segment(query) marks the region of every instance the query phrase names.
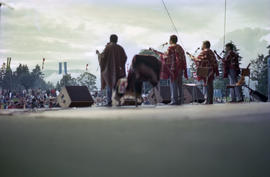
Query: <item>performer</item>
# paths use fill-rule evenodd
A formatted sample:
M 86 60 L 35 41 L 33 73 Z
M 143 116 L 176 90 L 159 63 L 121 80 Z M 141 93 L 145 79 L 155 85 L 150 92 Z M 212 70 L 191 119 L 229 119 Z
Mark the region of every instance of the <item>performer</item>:
M 161 53 L 154 50 L 154 51 L 160 55 L 162 61 L 161 78 L 162 79 L 170 79 L 171 98 L 171 102 L 170 105 L 181 105 L 183 101 L 183 93 L 182 89 L 183 85 L 183 74 L 185 78 L 188 78 L 187 71 L 186 59 L 184 50 L 183 49 L 178 43 L 177 45 L 178 39 L 176 35 L 171 35 L 169 41 L 170 45 L 168 49 L 165 53 Z
M 198 81 L 203 80 L 205 84 L 206 94 L 206 100 L 205 104 L 213 104 L 213 93 L 214 89 L 213 86 L 213 82 L 215 78 L 215 74 L 217 76 L 219 76 L 218 66 L 216 58 L 214 52 L 210 49 L 211 45 L 209 41 L 204 41 L 202 45 L 202 50 L 198 57 L 192 56 L 191 54 L 187 53 L 195 62 L 198 67 L 205 67 L 209 68 L 208 77 L 202 77 L 198 75 Z
M 118 39 L 117 35 L 113 34 L 110 37 L 110 41 L 106 46 L 103 52 L 101 53 L 97 50 L 96 52 L 98 56 L 100 68 L 101 68 L 101 84 L 102 89 L 106 89 L 107 98 L 107 102 L 106 106 L 112 106 L 112 92 L 115 87 L 117 83 L 118 79 L 122 78 L 126 76 L 125 66 L 127 58 L 126 54 L 122 46 L 121 46 L 117 44 L 118 40 Z
M 234 45 L 231 43 L 227 43 L 226 46 L 225 50 L 225 54 L 224 58 L 223 58 L 216 54 L 220 59 L 222 59 L 224 70 L 224 78 L 229 78 L 230 84 L 231 85 L 235 85 L 238 81 L 238 77 L 240 73 L 239 60 L 239 56 L 234 50 Z M 235 88 L 231 88 L 230 91 L 232 101 L 230 102 L 242 102 L 243 100 L 242 95 L 241 97 L 241 92 L 240 88 L 242 87 L 233 87 Z

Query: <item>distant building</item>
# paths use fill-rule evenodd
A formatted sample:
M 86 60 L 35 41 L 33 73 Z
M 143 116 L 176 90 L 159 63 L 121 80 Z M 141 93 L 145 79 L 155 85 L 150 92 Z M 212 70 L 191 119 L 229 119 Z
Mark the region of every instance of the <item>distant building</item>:
M 59 75 L 62 74 L 62 62 L 59 62 Z
M 63 65 L 64 67 L 64 74 L 66 75 L 68 73 L 67 68 L 67 62 L 62 62 L 64 63 L 60 62 L 59 63 L 59 75 L 63 73 Z
M 67 72 L 67 62 L 64 62 L 64 73 L 66 76 Z

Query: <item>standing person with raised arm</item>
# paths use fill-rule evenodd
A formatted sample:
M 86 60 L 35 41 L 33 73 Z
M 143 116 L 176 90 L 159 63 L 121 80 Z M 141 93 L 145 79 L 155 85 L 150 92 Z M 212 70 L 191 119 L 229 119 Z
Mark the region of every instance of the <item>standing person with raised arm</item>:
M 170 38 L 169 43 L 170 45 L 168 49 L 165 53 L 161 53 L 154 50 L 157 53 L 161 56 L 162 63 L 161 78 L 162 79 L 170 79 L 171 100 L 170 106 L 171 105 L 181 105 L 183 102 L 183 74 L 185 78 L 188 78 L 187 71 L 187 67 L 185 53 L 182 47 L 178 44 L 177 45 L 178 39 L 176 35 L 171 35 Z
M 200 54 L 196 57 L 188 53 L 187 54 L 191 57 L 192 61 L 193 59 L 198 67 L 199 68 L 208 68 L 207 77 L 203 77 L 198 74 L 198 81 L 203 80 L 205 84 L 206 94 L 206 100 L 205 104 L 213 104 L 213 99 L 214 95 L 213 93 L 214 91 L 213 82 L 215 78 L 215 74 L 217 76 L 219 76 L 218 65 L 214 52 L 210 49 L 211 45 L 209 41 L 204 41 L 202 45 L 202 50 Z
M 117 44 L 118 40 L 118 36 L 114 34 L 113 33 L 110 37 L 110 41 L 106 46 L 102 53 L 101 53 L 97 50 L 96 52 L 98 56 L 100 68 L 101 68 L 101 87 L 102 89 L 106 89 L 107 102 L 106 106 L 112 106 L 112 91 L 114 90 L 118 80 L 126 76 L 125 63 L 126 65 L 127 57 L 125 51 L 122 46 L 121 46 Z

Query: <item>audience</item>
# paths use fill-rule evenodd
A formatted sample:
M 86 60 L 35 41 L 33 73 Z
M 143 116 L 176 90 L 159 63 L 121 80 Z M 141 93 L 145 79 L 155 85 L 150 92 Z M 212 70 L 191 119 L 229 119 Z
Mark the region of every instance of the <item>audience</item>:
M 25 90 L 18 92 L 11 91 L 5 90 L 0 91 L 0 109 L 23 109 L 44 108 L 51 108 L 58 107 L 56 99 L 56 91 L 54 90 L 47 90 L 47 91 L 39 89 L 34 89 L 36 90 L 28 89 L 30 90 Z

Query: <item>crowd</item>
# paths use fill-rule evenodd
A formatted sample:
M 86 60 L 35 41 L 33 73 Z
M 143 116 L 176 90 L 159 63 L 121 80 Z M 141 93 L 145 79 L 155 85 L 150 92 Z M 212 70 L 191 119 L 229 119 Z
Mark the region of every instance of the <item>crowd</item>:
M 29 90 L 25 90 L 18 92 L 14 91 L 4 90 L 0 91 L 0 109 L 25 109 L 44 108 L 51 108 L 58 107 L 56 98 L 57 96 L 57 91 L 55 90 L 51 90 L 31 89 L 27 89 Z

